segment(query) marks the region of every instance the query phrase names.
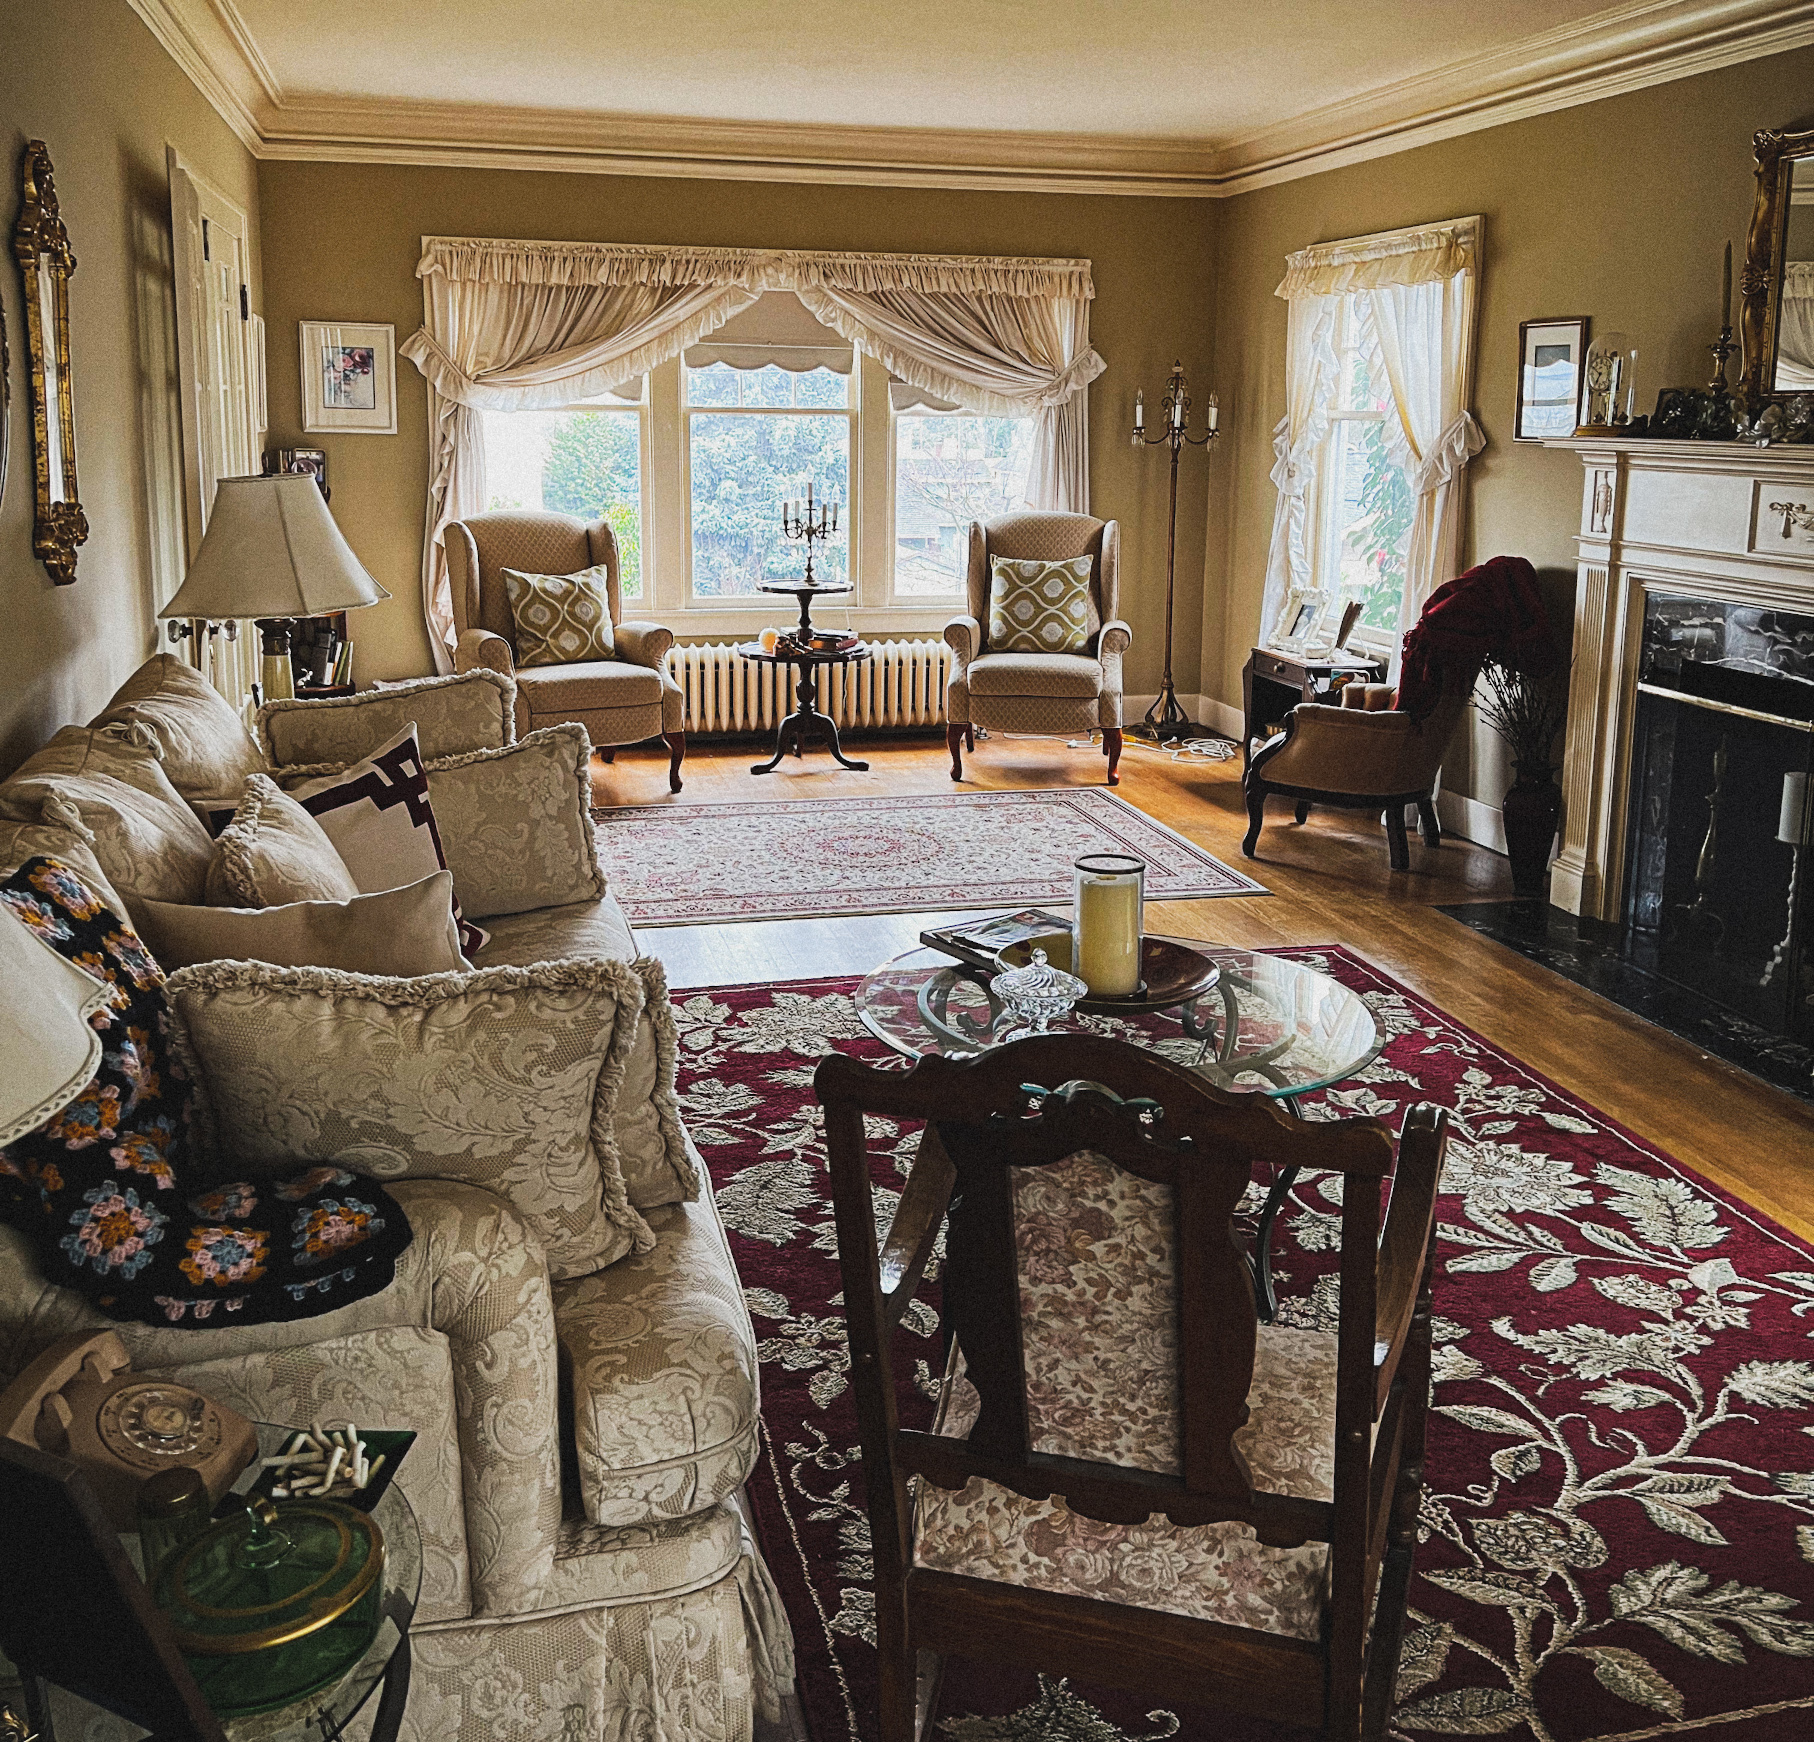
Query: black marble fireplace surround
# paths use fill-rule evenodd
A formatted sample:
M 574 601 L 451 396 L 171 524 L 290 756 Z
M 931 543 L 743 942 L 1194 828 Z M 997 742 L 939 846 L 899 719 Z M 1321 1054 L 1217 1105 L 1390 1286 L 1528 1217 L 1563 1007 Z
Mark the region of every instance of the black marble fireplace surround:
M 1814 617 L 1779 610 L 1651 593 L 1646 603 L 1632 740 L 1622 922 L 1610 924 L 1575 917 L 1538 901 L 1447 906 L 1442 911 L 1711 1052 L 1811 1101 L 1814 1097 L 1814 747 Z

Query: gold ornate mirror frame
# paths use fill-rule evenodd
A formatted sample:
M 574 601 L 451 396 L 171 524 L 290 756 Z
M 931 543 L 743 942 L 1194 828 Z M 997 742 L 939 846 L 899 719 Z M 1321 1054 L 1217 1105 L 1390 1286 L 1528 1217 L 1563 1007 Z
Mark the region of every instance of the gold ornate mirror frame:
M 35 464 L 36 506 L 33 549 L 58 586 L 76 580 L 76 552 L 89 533 L 78 490 L 68 314 L 68 281 L 77 266 L 59 211 L 49 153 L 43 141 L 29 140 L 21 163 L 21 203 L 12 243 L 23 278 L 28 376 Z
M 1796 132 L 1764 130 L 1754 135 L 1756 194 L 1741 282 L 1740 325 L 1744 364 L 1741 387 L 1749 412 L 1755 416 L 1767 402 L 1795 396 L 1775 386 L 1781 303 L 1794 170 L 1797 160 L 1814 158 L 1814 130 Z

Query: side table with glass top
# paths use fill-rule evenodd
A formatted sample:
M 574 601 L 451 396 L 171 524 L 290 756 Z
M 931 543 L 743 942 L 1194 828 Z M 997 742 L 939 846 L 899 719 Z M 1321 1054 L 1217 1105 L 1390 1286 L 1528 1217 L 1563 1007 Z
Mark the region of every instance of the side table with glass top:
M 1075 1011 L 1053 1029 L 1093 1032 L 1154 1050 L 1228 1092 L 1264 1095 L 1297 1114 L 1299 1098 L 1348 1078 L 1372 1063 L 1384 1041 L 1366 1001 L 1325 973 L 1278 956 L 1175 939 L 1209 957 L 1221 970 L 1215 986 L 1175 1008 L 1122 1015 Z M 966 965 L 927 947 L 896 956 L 864 977 L 855 995 L 858 1014 L 869 1031 L 903 1056 L 971 1057 L 1025 1030 L 989 988 L 994 971 Z M 1273 1179 L 1260 1214 L 1250 1263 L 1260 1318 L 1270 1323 L 1278 1312 L 1269 1256 L 1273 1226 L 1299 1174 L 1298 1167 L 1286 1167 Z
M 0 1592 L 0 1628 L 10 1651 L 33 1633 L 50 1649 L 16 1670 L 0 1657 L 0 1683 L 22 1681 L 24 1706 L 42 1742 L 54 1742 L 58 1716 L 65 1736 L 79 1733 L 89 1742 L 123 1742 L 144 1728 L 115 1712 L 173 1712 L 200 1695 L 138 1577 L 141 1566 L 137 1533 L 115 1534 L 91 1497 L 78 1498 L 67 1461 L 9 1444 L 3 1475 L 6 1494 L 22 1507 L 16 1521 L 42 1538 L 35 1577 L 18 1581 L 53 1627 L 20 1625 Z M 402 1490 L 392 1481 L 370 1511 L 385 1543 L 377 1631 L 361 1658 L 332 1685 L 273 1711 L 212 1720 L 227 1742 L 334 1742 L 378 1694 L 369 1733 L 372 1742 L 396 1742 L 407 1701 L 411 1674 L 410 1630 L 419 1594 L 422 1565 L 420 1529 Z M 276 1455 L 293 1436 L 295 1429 L 258 1423 L 259 1457 Z M 250 1489 L 261 1468 L 255 1461 L 235 1483 L 235 1493 Z

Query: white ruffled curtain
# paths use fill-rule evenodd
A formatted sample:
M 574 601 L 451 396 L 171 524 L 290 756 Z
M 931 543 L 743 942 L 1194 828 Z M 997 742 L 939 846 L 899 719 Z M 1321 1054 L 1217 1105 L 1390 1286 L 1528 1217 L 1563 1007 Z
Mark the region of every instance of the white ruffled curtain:
M 1786 263 L 1778 316 L 1778 342 L 1774 387 L 1776 391 L 1799 392 L 1814 390 L 1814 261 L 1794 261 Z
M 1275 482 L 1280 489 L 1263 611 L 1263 633 L 1270 634 L 1290 585 L 1312 585 L 1309 543 L 1303 534 L 1336 387 L 1332 337 L 1343 298 L 1357 298 L 1378 342 L 1395 415 L 1388 425 L 1389 452 L 1405 473 L 1415 503 L 1398 637 L 1416 621 L 1431 592 L 1456 574 L 1465 516 L 1465 468 L 1485 441 L 1470 412 L 1481 220 L 1477 218 L 1312 248 L 1293 255 L 1277 294 L 1292 304 L 1286 415 L 1275 433 Z
M 663 248 L 431 238 L 417 269 L 425 284 L 425 325 L 400 348 L 430 383 L 431 469 L 423 570 L 424 607 L 437 668 L 451 670 L 453 626 L 443 542 L 446 525 L 482 509 L 486 496 L 480 411 L 536 409 L 590 397 L 679 355 L 769 291 L 793 291 L 810 313 L 907 382 L 983 415 L 1034 415 L 1038 423 L 1029 497 L 1034 506 L 1087 513 L 1087 386 L 1106 366 L 1088 344 L 1091 273 L 1088 261 Z

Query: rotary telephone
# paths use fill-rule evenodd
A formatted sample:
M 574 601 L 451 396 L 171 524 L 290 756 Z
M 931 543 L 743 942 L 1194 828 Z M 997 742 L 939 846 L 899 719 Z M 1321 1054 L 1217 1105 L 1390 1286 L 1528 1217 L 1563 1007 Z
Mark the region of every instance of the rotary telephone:
M 213 1500 L 218 1500 L 257 1454 L 256 1434 L 251 1422 L 185 1386 L 133 1374 L 124 1342 L 114 1331 L 75 1334 L 50 1345 L 0 1396 L 0 1435 L 68 1459 L 80 1467 L 117 1529 L 136 1529 L 136 1492 L 145 1477 L 176 1466 L 194 1467 Z

